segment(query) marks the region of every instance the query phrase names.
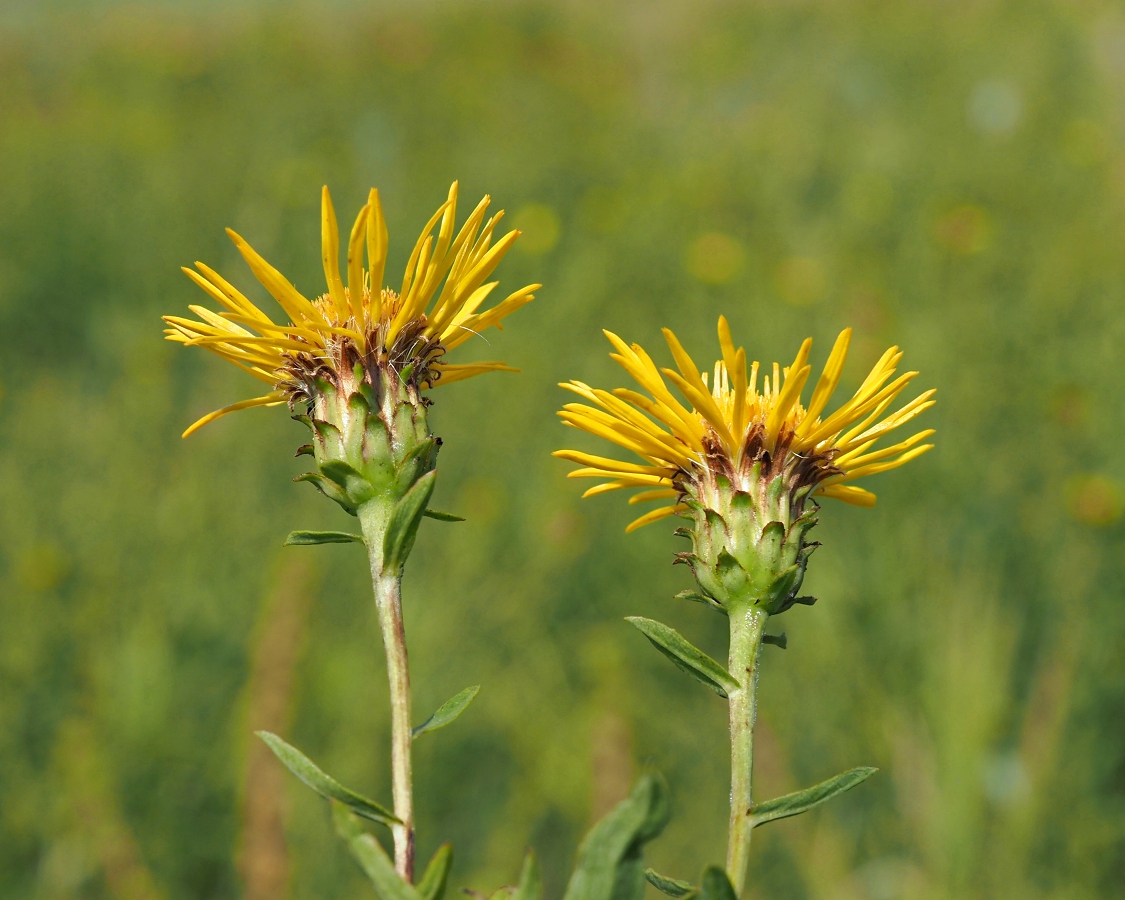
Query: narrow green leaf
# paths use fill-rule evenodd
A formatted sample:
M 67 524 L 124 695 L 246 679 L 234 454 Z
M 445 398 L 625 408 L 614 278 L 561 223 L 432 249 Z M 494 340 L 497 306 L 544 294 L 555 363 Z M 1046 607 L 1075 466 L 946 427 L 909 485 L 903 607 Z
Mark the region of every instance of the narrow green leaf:
M 435 485 L 436 477 L 436 469 L 419 478 L 396 505 L 391 515 L 384 538 L 383 566 L 387 570 L 401 570 L 412 549 L 418 528 Z
M 689 883 L 661 875 L 651 868 L 646 868 L 645 873 L 646 880 L 658 890 L 665 894 L 678 900 L 688 900 L 698 894 L 698 889 Z
M 335 531 L 316 531 L 298 530 L 290 533 L 285 542 L 285 546 L 304 546 L 331 543 L 348 543 L 353 542 L 364 543 L 364 538 L 360 535 Z
M 391 812 L 379 804 L 345 787 L 325 773 L 302 753 L 277 736 L 267 731 L 257 731 L 256 733 L 267 745 L 279 760 L 300 780 L 322 796 L 342 803 L 362 817 L 385 824 L 401 822 Z
M 402 880 L 395 871 L 394 864 L 374 837 L 363 830 L 360 821 L 345 804 L 332 800 L 333 817 L 337 833 L 346 843 L 350 852 L 368 877 L 381 900 L 422 900 L 419 891 Z
M 416 738 L 422 734 L 438 729 L 453 722 L 468 706 L 479 692 L 481 686 L 477 685 L 466 688 L 447 701 L 420 725 L 412 729 L 412 737 Z
M 424 900 L 442 900 L 447 885 L 448 877 L 453 861 L 453 851 L 451 843 L 445 843 L 440 846 L 431 859 L 421 879 L 416 886 L 418 892 Z
M 811 787 L 753 806 L 750 813 L 753 828 L 767 822 L 800 814 L 858 785 L 879 770 L 872 767 L 857 767 Z
M 660 777 L 650 773 L 639 779 L 628 797 L 620 803 L 589 832 L 579 850 L 577 864 L 566 889 L 564 900 L 642 900 L 645 881 L 642 853 L 644 844 L 657 836 L 667 823 L 670 813 L 666 786 Z
M 717 662 L 694 646 L 673 629 L 657 621 L 641 617 L 625 617 L 627 621 L 643 633 L 656 648 L 687 673 L 695 677 L 722 697 L 727 698 L 729 693 L 740 688 L 739 683 Z
M 719 866 L 712 865 L 705 868 L 701 877 L 700 900 L 738 900 L 732 885 L 725 871 Z
M 787 637 L 785 632 L 778 635 L 768 634 L 763 634 L 762 639 L 761 638 L 763 644 L 771 644 L 777 646 L 781 649 L 787 649 Z
M 441 521 L 452 522 L 462 522 L 467 520 L 463 517 L 452 514 L 427 508 L 424 512 L 424 516 Z
M 511 900 L 542 900 L 542 882 L 540 869 L 534 851 L 529 848 L 525 855 L 519 881 L 515 891 L 511 896 Z

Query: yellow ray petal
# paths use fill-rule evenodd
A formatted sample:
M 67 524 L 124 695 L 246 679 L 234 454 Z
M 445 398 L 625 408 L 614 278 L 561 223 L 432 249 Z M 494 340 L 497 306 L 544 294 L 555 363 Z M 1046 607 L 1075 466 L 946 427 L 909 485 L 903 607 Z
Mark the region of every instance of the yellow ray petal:
M 852 328 L 846 328 L 839 334 L 812 395 L 805 417 L 797 431 L 798 437 L 803 437 L 811 428 L 833 394 L 841 377 L 850 343 Z
M 270 406 L 279 405 L 286 402 L 284 397 L 278 390 L 269 394 L 259 397 L 241 401 L 210 413 L 204 416 L 191 425 L 182 435 L 184 439 L 205 425 L 227 414 L 243 409 L 259 406 Z
M 227 233 L 250 267 L 255 276 L 282 307 L 294 322 L 309 321 L 319 325 L 329 324 L 318 310 L 277 270 L 262 258 L 240 235 L 228 228 Z
M 687 507 L 680 505 L 675 505 L 659 508 L 651 511 L 641 516 L 634 520 L 626 527 L 625 532 L 630 533 L 644 526 L 668 517 L 677 513 L 685 511 Z
M 460 364 L 436 364 L 432 368 L 441 375 L 431 387 L 437 387 L 452 383 L 482 374 L 498 371 L 519 372 L 519 369 L 508 366 L 501 362 L 481 362 L 483 363 Z
M 628 501 L 628 505 L 633 505 L 654 500 L 663 499 L 671 499 L 679 496 L 679 491 L 672 488 L 663 488 L 650 490 L 640 492 L 630 497 Z
M 553 451 L 553 456 L 573 462 L 583 466 L 598 468 L 611 473 L 643 474 L 664 477 L 671 467 L 646 466 L 597 456 L 573 450 L 563 450 Z
M 371 307 L 370 313 L 372 321 L 377 321 L 381 311 L 381 293 L 384 283 L 386 257 L 389 242 L 387 229 L 378 190 L 372 187 L 369 194 L 368 206 L 369 210 L 367 224 L 366 236 L 369 272 L 370 301 Z
M 322 187 L 322 209 L 321 213 L 322 237 L 322 260 L 328 288 L 338 321 L 342 324 L 346 322 L 349 314 L 349 308 L 346 300 L 339 267 L 339 236 L 337 220 L 327 185 Z
M 349 238 L 347 258 L 347 270 L 348 274 L 347 297 L 350 313 L 361 333 L 365 330 L 364 307 L 363 303 L 365 286 L 364 281 L 363 256 L 369 211 L 369 205 L 365 205 L 360 211 L 353 225 Z M 359 343 L 361 351 L 365 348 L 362 338 Z
M 874 507 L 876 503 L 876 495 L 870 491 L 850 485 L 833 484 L 819 489 L 816 493 L 820 496 L 837 499 L 849 504 L 864 507 Z
M 789 369 L 782 389 L 766 422 L 766 446 L 772 448 L 775 444 L 781 428 L 798 400 L 812 368 L 803 364 L 803 358 L 807 358 L 807 347 L 812 341 L 806 341 L 802 348 L 804 354 L 798 354 L 798 360 L 802 364 L 796 369 L 797 362 Z

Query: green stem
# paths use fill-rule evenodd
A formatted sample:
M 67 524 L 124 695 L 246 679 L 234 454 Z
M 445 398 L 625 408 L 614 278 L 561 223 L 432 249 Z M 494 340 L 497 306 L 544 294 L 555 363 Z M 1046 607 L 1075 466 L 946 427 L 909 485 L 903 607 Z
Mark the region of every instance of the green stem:
M 729 694 L 729 718 L 731 742 L 731 802 L 728 838 L 727 871 L 737 896 L 741 896 L 745 885 L 752 828 L 749 814 L 752 804 L 753 731 L 756 713 L 757 666 L 763 630 L 768 614 L 755 606 L 747 605 L 729 611 L 730 633 L 729 671 L 743 687 Z
M 395 816 L 402 822 L 392 826 L 396 872 L 408 883 L 413 883 L 415 843 L 412 782 L 412 735 L 409 668 L 401 602 L 401 572 L 388 572 L 383 569 L 383 540 L 390 514 L 374 500 L 358 510 L 362 531 L 367 545 L 376 604 L 386 657 L 390 693 L 392 744 L 391 750 L 393 803 Z

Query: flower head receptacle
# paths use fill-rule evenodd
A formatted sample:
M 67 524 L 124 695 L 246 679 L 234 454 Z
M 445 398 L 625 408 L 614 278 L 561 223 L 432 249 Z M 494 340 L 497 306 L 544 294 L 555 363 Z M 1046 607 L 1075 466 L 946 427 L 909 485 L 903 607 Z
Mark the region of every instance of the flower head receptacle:
M 925 392 L 891 413 L 887 410 L 917 373 L 894 374 L 902 354 L 893 346 L 882 357 L 849 400 L 831 414 L 825 410 L 840 380 L 850 340 L 850 328 L 840 334 L 806 407 L 800 397 L 809 378 L 811 339 L 804 342 L 790 367 L 775 365 L 759 384 L 760 363 L 747 364 L 745 350 L 734 347 L 725 318 L 718 319 L 722 356 L 711 373 L 699 370 L 671 331 L 663 332 L 678 368 L 658 369 L 644 349 L 606 332 L 616 351 L 613 356 L 647 393 L 625 388 L 605 392 L 576 381 L 561 385 L 588 402 L 566 404 L 560 414 L 566 424 L 609 440 L 641 457 L 640 464 L 569 450 L 554 453 L 581 466 L 569 476 L 606 479 L 583 496 L 623 489 L 641 489 L 629 503 L 664 499 L 672 502 L 637 518 L 628 531 L 676 514 L 692 524 L 676 532 L 692 540 L 692 549 L 676 559 L 691 566 L 701 591 L 685 593 L 727 612 L 736 607 L 753 606 L 769 614 L 781 613 L 797 601 L 808 558 L 817 545 L 807 538 L 816 521 L 819 496 L 863 506 L 873 506 L 876 495 L 852 483 L 859 478 L 900 466 L 933 447 L 919 443 L 934 432 L 926 429 L 886 448 L 875 447 L 887 434 L 933 405 L 933 391 Z M 668 381 L 679 391 L 686 404 L 672 395 Z
M 378 192 L 373 190 L 357 217 L 346 245 L 346 284 L 340 266 L 341 241 L 335 213 L 327 188 L 322 191 L 322 255 L 327 291 L 309 300 L 235 232 L 227 232 L 257 278 L 289 319 L 278 323 L 218 273 L 202 263 L 183 271 L 223 308 L 217 313 L 202 306 L 190 306 L 198 320 L 166 315 L 168 340 L 206 348 L 271 386 L 269 392 L 210 413 L 188 428 L 185 435 L 230 412 L 256 406 L 305 407 L 298 419 L 309 425 L 313 440 L 299 451 L 315 457 L 316 470 L 303 476 L 353 515 L 365 504 L 375 503 L 389 513 L 411 487 L 434 468 L 439 443 L 427 425 L 427 390 L 491 371 L 515 371 L 501 362 L 447 363 L 445 354 L 532 300 L 539 285 L 528 285 L 487 309 L 482 306 L 499 282 L 487 280 L 519 235 L 515 230 L 492 242 L 503 211 L 485 219 L 490 200 L 485 196 L 458 230 L 456 224 L 458 189 L 454 182 L 447 199 L 426 224 L 410 256 L 400 291 L 382 287 L 389 239 Z

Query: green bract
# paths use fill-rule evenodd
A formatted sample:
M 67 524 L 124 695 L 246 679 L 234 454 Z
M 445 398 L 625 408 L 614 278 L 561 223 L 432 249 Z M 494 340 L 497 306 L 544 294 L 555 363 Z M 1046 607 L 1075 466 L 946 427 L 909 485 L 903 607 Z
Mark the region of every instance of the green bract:
M 812 485 L 791 486 L 792 479 L 787 471 L 767 479 L 761 477 L 762 465 L 759 461 L 752 467 L 744 489 L 735 488 L 726 476 L 719 474 L 687 487 L 688 494 L 683 500 L 693 524 L 691 528 L 680 528 L 677 533 L 691 537 L 693 550 L 677 555 L 677 561 L 690 565 L 705 601 L 725 612 L 741 606 L 755 606 L 770 614 L 782 613 L 796 602 L 812 602 L 810 598 L 798 598 L 809 556 L 818 545 L 805 540 L 808 532 L 816 523 L 817 504 L 809 499 Z
M 362 505 L 373 502 L 386 509 L 388 516 L 419 479 L 434 469 L 440 441 L 429 433 L 425 404 L 416 385 L 392 368 L 365 369 L 357 365 L 353 373 L 337 373 L 338 385 L 319 377 L 315 382 L 317 393 L 309 414 L 294 417 L 309 426 L 313 441 L 297 452 L 314 458 L 317 470 L 300 475 L 297 480 L 308 481 L 354 516 Z

